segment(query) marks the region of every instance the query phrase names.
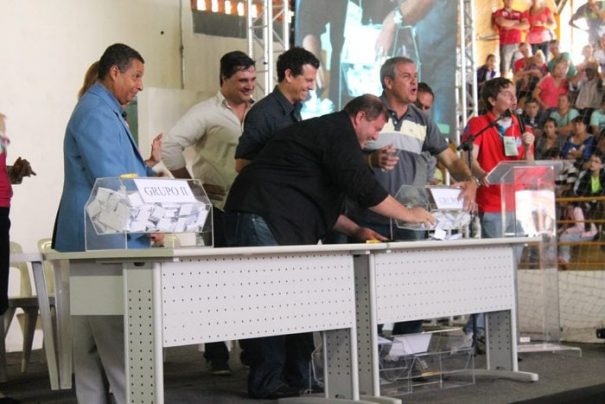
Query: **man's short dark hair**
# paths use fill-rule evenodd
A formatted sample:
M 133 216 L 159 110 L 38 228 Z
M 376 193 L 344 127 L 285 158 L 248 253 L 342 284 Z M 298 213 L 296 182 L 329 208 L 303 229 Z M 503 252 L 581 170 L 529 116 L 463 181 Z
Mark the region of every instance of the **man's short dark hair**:
M 431 95 L 434 99 L 434 94 L 432 89 L 427 83 L 423 82 L 419 82 L 417 88 L 417 93 L 427 93 Z
M 232 76 L 239 71 L 246 70 L 252 66 L 255 66 L 255 61 L 243 52 L 239 51 L 233 51 L 225 54 L 221 57 L 220 62 L 220 71 L 219 82 L 221 86 L 224 79 L 228 79 Z
M 605 155 L 601 150 L 595 149 L 591 155 L 591 157 L 596 157 L 600 159 L 601 163 L 605 162 Z
M 301 47 L 294 47 L 279 55 L 277 62 L 277 68 L 278 82 L 282 82 L 285 78 L 285 72 L 290 68 L 292 75 L 297 76 L 301 74 L 304 65 L 310 65 L 317 69 L 319 68 L 320 61 L 310 52 Z
M 118 67 L 119 71 L 123 73 L 129 69 L 133 59 L 139 60 L 141 63 L 145 63 L 143 57 L 134 49 L 124 44 L 116 43 L 107 48 L 99 60 L 99 77 L 102 81 L 106 76 L 113 65 Z
M 389 115 L 387 109 L 379 98 L 370 94 L 365 94 L 355 98 L 347 103 L 343 109 L 346 112 L 352 117 L 356 116 L 360 112 L 364 112 L 368 121 L 372 121 L 376 119 L 382 114 L 387 122 L 388 121 Z
M 409 58 L 401 56 L 397 56 L 389 59 L 385 61 L 381 67 L 380 72 L 380 81 L 383 89 L 385 88 L 384 79 L 387 77 L 394 79 L 396 74 L 395 69 L 396 66 L 401 63 L 404 64 L 411 64 L 416 65 L 415 61 Z
M 493 107 L 489 101 L 490 98 L 496 99 L 498 94 L 505 88 L 513 85 L 512 81 L 506 78 L 499 77 L 486 81 L 481 87 L 481 99 L 484 105 L 488 111 L 491 111 Z

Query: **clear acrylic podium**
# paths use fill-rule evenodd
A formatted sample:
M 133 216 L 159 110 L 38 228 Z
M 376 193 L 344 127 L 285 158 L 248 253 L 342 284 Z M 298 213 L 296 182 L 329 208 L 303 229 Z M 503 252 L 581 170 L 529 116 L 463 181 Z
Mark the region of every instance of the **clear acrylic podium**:
M 537 271 L 529 271 L 527 279 L 531 285 L 524 290 L 525 285 L 518 286 L 518 328 L 520 336 L 519 352 L 552 351 L 570 348 L 558 346 L 561 336 L 560 327 L 557 258 L 555 188 L 555 179 L 564 164 L 560 161 L 545 160 L 541 161 L 502 161 L 488 174 L 487 181 L 492 184 L 500 184 L 502 209 L 502 225 L 504 237 L 541 237 L 541 242 L 536 246 L 528 246 L 528 259 L 533 263 Z M 522 252 L 518 251 L 516 258 L 518 264 Z

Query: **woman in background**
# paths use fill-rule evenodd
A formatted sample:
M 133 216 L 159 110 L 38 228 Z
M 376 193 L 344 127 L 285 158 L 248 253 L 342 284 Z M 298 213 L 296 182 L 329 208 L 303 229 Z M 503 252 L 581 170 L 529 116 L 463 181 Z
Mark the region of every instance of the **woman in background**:
M 578 167 L 583 167 L 593 153 L 596 145 L 595 142 L 594 137 L 587 132 L 587 126 L 582 117 L 578 116 L 572 120 L 574 130 L 572 134 L 568 137 L 561 150 L 561 157 L 564 159 L 575 160 Z
M 551 72 L 542 78 L 535 88 L 533 96 L 540 104 L 544 110 L 551 110 L 557 107 L 558 97 L 561 95 L 569 93 L 569 83 L 566 78 L 567 73 L 569 69 L 569 61 L 562 59 L 554 65 L 552 72 Z
M 496 56 L 493 54 L 489 54 L 486 59 L 485 63 L 477 69 L 476 73 L 477 77 L 477 97 L 480 104 L 478 109 L 483 110 L 484 108 L 481 104 L 481 99 L 480 95 L 482 86 L 485 82 L 495 78 L 498 74 L 496 70 Z M 470 89 L 470 83 L 469 86 Z
M 547 118 L 544 124 L 542 134 L 537 140 L 535 148 L 535 160 L 542 160 L 546 159 L 552 154 L 555 149 L 557 150 L 556 154 L 559 155 L 564 142 L 563 138 L 558 135 L 557 130 L 557 123 L 555 119 L 551 118 Z
M 22 182 L 23 177 L 35 175 L 28 161 L 19 157 L 12 166 L 6 166 L 7 153 L 7 149 L 10 142 L 6 134 L 5 116 L 0 113 L 0 316 L 4 314 L 8 308 L 8 293 L 10 258 L 10 243 L 9 232 L 11 223 L 9 218 L 10 204 L 12 196 L 12 188 L 11 184 L 18 184 Z M 8 397 L 3 397 L 0 392 L 0 404 L 9 404 L 18 403 L 18 401 Z
M 496 77 L 497 72 L 496 71 L 496 56 L 493 54 L 489 54 L 486 59 L 485 63 L 477 69 L 477 84 L 479 88 L 484 82 L 492 79 Z
M 82 86 L 78 92 L 78 99 L 82 97 L 91 86 L 96 82 L 98 78 L 99 68 L 99 61 L 95 61 L 90 65 L 85 74 Z
M 548 59 L 548 45 L 550 40 L 554 39 L 552 31 L 556 26 L 552 11 L 546 6 L 544 0 L 532 0 L 532 4 L 527 13 L 528 19 L 530 26 L 526 41 L 531 45 L 532 53 L 535 55 L 538 50 L 542 50 L 546 59 Z

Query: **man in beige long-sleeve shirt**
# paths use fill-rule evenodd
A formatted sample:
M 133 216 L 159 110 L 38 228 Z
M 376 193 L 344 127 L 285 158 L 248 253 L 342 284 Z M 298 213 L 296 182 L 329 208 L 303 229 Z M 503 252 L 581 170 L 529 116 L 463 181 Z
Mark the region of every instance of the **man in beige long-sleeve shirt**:
M 225 197 L 236 176 L 234 154 L 242 130 L 244 118 L 252 103 L 252 96 L 255 86 L 256 73 L 254 60 L 241 51 L 233 51 L 224 55 L 220 62 L 220 88 L 217 95 L 194 106 L 182 117 L 163 139 L 163 162 L 175 177 L 200 179 L 213 204 L 214 246 L 219 247 L 226 246 L 224 235 L 223 210 Z M 228 352 L 223 342 L 206 344 L 204 355 L 208 363 L 209 370 L 214 374 L 225 375 L 230 373 L 228 365 Z M 194 147 L 195 155 L 190 174 L 187 168 L 183 150 L 190 146 Z

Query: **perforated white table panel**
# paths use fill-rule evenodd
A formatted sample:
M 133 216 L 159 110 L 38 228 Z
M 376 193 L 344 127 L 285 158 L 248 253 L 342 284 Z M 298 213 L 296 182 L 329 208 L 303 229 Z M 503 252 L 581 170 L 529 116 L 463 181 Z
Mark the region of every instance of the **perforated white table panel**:
M 489 312 L 514 308 L 515 297 L 514 273 L 511 269 L 513 258 L 513 250 L 507 246 L 478 246 L 455 248 L 424 248 L 400 250 L 389 253 L 375 253 L 375 271 L 377 314 L 377 323 L 430 318 L 476 312 Z
M 81 307 L 83 315 L 108 314 L 98 312 L 110 302 L 121 302 L 119 313 L 125 315 L 128 396 L 131 403 L 163 403 L 163 380 L 162 347 L 272 335 L 325 330 L 324 345 L 328 402 L 336 397 L 358 399 L 360 386 L 363 393 L 380 394 L 376 345 L 377 323 L 482 311 L 488 311 L 488 367 L 495 369 L 516 370 L 514 294 L 514 267 L 512 246 L 532 240 L 520 239 L 502 239 L 357 245 L 250 247 L 209 249 L 183 249 L 111 250 L 74 253 L 49 253 L 45 257 L 51 260 L 70 260 L 73 268 L 91 262 L 90 271 L 72 271 L 69 278 L 72 290 L 82 291 L 82 300 L 91 301 L 91 295 L 97 296 L 93 305 L 75 304 L 73 308 Z M 114 287 L 99 287 L 98 277 L 111 277 Z M 56 316 L 65 323 L 69 318 L 69 310 L 59 310 Z M 57 296 L 63 296 L 68 283 L 58 283 Z M 70 351 L 69 340 L 60 336 L 62 350 Z M 61 361 L 61 374 L 72 375 Z
M 352 256 L 346 252 L 335 253 L 250 256 L 185 258 L 173 263 L 161 263 L 161 290 L 163 345 L 170 346 L 274 335 L 355 327 L 354 282 L 352 267 Z

